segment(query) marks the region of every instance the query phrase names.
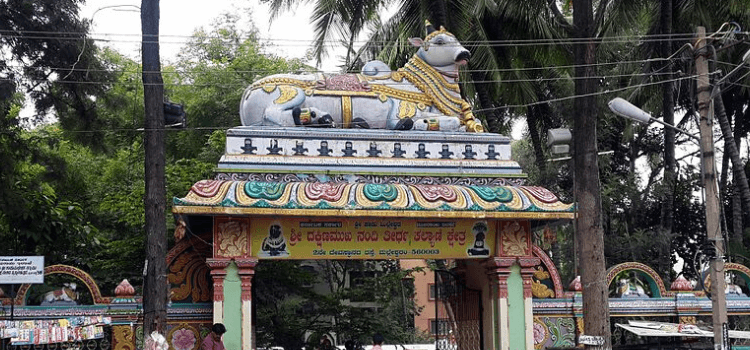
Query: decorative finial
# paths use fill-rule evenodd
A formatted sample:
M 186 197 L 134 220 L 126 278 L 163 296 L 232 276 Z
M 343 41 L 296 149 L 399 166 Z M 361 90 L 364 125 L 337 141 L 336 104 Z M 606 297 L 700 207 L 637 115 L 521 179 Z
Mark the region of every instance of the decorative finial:
M 119 298 L 124 298 L 133 297 L 135 294 L 135 290 L 133 286 L 131 285 L 127 279 L 124 279 L 115 289 L 115 296 Z
M 693 287 L 691 282 L 681 275 L 680 275 L 673 281 L 670 287 L 672 291 L 684 292 L 688 292 L 693 290 Z

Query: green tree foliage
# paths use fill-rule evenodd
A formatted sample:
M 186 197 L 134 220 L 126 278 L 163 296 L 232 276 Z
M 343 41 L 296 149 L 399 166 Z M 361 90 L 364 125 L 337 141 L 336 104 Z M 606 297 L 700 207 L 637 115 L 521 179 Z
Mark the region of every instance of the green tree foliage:
M 59 156 L 49 152 L 46 132 L 28 133 L 19 127 L 32 121 L 21 119 L 19 114 L 23 101 L 22 93 L 27 93 L 35 104 L 39 117 L 45 114 L 58 98 L 68 98 L 69 105 L 77 105 L 85 102 L 97 88 L 74 84 L 84 77 L 75 68 L 77 64 L 87 66 L 97 63 L 91 61 L 93 51 L 83 49 L 81 41 L 88 27 L 77 18 L 79 1 L 0 1 L 0 49 L 4 53 L 0 59 L 0 155 L 2 163 L 0 175 L 0 239 L 11 244 L 2 245 L 3 254 L 34 254 L 49 255 L 52 260 L 73 262 L 76 258 L 70 252 L 92 243 L 89 236 L 94 231 L 87 223 L 80 203 L 62 196 L 59 190 L 53 184 L 64 177 L 65 170 Z M 82 112 L 80 121 L 91 126 L 97 117 Z
M 87 134 L 75 134 L 80 142 L 98 147 L 102 145 L 102 121 L 97 112 L 95 97 L 101 94 L 106 88 L 105 82 L 109 80 L 109 72 L 96 60 L 94 45 L 85 39 L 89 25 L 78 17 L 79 5 L 84 1 L 76 0 L 45 0 L 39 1 L 9 0 L 0 2 L 0 46 L 6 54 L 0 57 L 0 78 L 16 82 L 19 88 L 23 88 L 31 97 L 36 107 L 36 121 L 40 121 L 54 108 L 55 116 L 66 130 L 89 130 Z
M 208 137 L 214 129 L 223 129 L 233 127 L 239 124 L 238 110 L 243 90 L 254 81 L 265 76 L 278 73 L 301 72 L 309 69 L 299 60 L 288 60 L 265 53 L 265 48 L 257 39 L 257 31 L 251 23 L 248 30 L 241 30 L 238 17 L 231 15 L 224 15 L 217 20 L 212 29 L 197 29 L 188 44 L 180 53 L 178 62 L 172 67 L 165 68 L 166 94 L 172 101 L 184 104 L 188 118 L 188 126 L 193 129 L 189 132 L 172 133 L 168 134 L 167 147 L 168 158 L 175 157 L 195 158 L 215 164 L 223 151 L 224 146 L 215 142 L 218 136 Z M 214 142 L 208 147 L 218 152 L 204 150 L 207 140 Z
M 421 269 L 402 270 L 396 261 L 324 260 L 320 261 L 263 261 L 257 266 L 253 286 L 253 299 L 256 305 L 255 320 L 258 346 L 282 346 L 286 348 L 312 348 L 318 344 L 322 336 L 336 334 L 338 344 L 348 340 L 370 343 L 372 334 L 381 333 L 393 344 L 416 343 L 429 341 L 414 328 L 413 317 L 418 312 L 412 298 L 414 292 L 410 276 L 416 273 L 421 273 Z M 311 333 L 309 340 L 305 342 L 306 333 Z
M 2 245 L 2 254 L 37 254 L 47 256 L 47 264 L 69 263 L 91 272 L 104 291 L 111 290 L 125 277 L 137 288 L 141 285 L 144 256 L 144 178 L 142 134 L 138 129 L 143 123 L 143 95 L 140 64 L 110 49 L 98 50 L 92 41 L 54 39 L 54 43 L 37 45 L 20 40 L 21 31 L 15 37 L 0 31 L 2 45 L 26 45 L 14 51 L 19 59 L 39 59 L 33 64 L 46 67 L 49 77 L 38 81 L 33 74 L 26 79 L 0 79 L 0 108 L 2 119 L 0 134 L 0 155 L 3 165 L 0 169 L 0 238 L 13 244 Z M 212 171 L 224 149 L 225 137 L 223 129 L 239 124 L 238 108 L 242 90 L 259 76 L 304 69 L 300 61 L 290 61 L 264 53 L 264 49 L 253 36 L 239 30 L 236 17 L 226 16 L 217 20 L 217 27 L 207 31 L 199 30 L 175 64 L 165 68 L 167 92 L 173 100 L 184 104 L 188 114 L 189 129 L 169 132 L 166 174 L 167 180 L 167 203 L 171 203 L 171 198 L 184 196 L 195 181 L 213 177 Z M 15 90 L 21 87 L 31 88 L 34 82 L 40 83 L 32 88 L 46 93 L 32 93 L 30 101 L 36 102 L 40 113 L 53 106 L 58 123 L 29 132 L 21 128 L 19 116 L 24 96 Z M 40 58 L 52 54 L 44 51 L 33 53 L 32 49 L 53 48 L 63 42 L 76 43 L 68 50 L 77 50 L 68 63 L 45 61 Z M 45 4 L 24 10 L 24 4 L 18 3 L 18 8 L 9 9 L 4 1 L 0 6 L 0 17 L 7 15 L 1 11 L 37 10 L 36 16 L 43 16 L 52 4 Z M 1 61 L 4 77 L 19 77 L 10 61 Z M 63 31 L 77 32 L 56 23 L 46 23 L 46 32 Z M 15 18 L 6 24 L 25 31 Z M 83 38 L 84 23 L 69 19 L 77 24 Z M 88 78 L 85 84 L 68 79 Z M 61 9 L 75 2 L 59 2 Z M 77 9 L 71 7 L 69 15 L 75 18 Z M 66 72 L 59 67 L 76 67 Z M 85 250 L 92 254 L 79 254 Z

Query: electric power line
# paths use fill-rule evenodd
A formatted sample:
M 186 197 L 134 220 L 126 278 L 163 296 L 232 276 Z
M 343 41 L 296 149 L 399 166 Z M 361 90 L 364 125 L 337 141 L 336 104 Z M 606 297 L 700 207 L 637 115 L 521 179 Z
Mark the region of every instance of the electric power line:
M 599 43 L 620 43 L 636 41 L 640 43 L 648 43 L 669 42 L 677 40 L 694 39 L 694 33 L 675 33 L 670 35 L 660 34 L 631 35 L 604 37 L 582 38 L 547 38 L 525 39 L 487 40 L 476 41 L 466 40 L 460 42 L 465 46 L 482 46 L 499 47 L 522 46 L 535 46 L 569 44 L 570 45 L 594 42 Z M 0 30 L 0 37 L 20 39 L 51 40 L 90 40 L 106 42 L 133 43 L 151 42 L 148 38 L 153 36 L 137 34 L 99 33 L 40 31 L 28 31 Z M 204 35 L 159 35 L 159 44 L 183 44 L 193 40 L 201 39 L 210 40 L 222 40 L 229 44 L 236 44 L 241 45 L 243 41 L 250 39 L 256 39 L 261 42 L 272 43 L 284 47 L 308 47 L 318 40 L 267 38 L 258 38 L 254 35 L 243 35 L 231 37 Z M 357 40 L 352 43 L 359 45 L 376 45 L 387 46 L 394 43 L 391 41 L 383 40 L 379 41 Z M 335 39 L 321 41 L 328 45 L 339 45 L 340 41 Z M 723 32 L 723 34 L 730 34 L 748 36 L 750 32 Z M 117 40 L 105 39 L 108 37 L 133 37 L 132 40 L 121 39 Z
M 589 64 L 534 67 L 504 68 L 492 69 L 465 69 L 460 71 L 467 73 L 515 73 L 528 71 L 549 70 L 562 70 L 579 68 L 584 67 L 596 67 L 616 65 L 634 65 L 671 60 L 668 58 L 649 58 L 640 60 L 609 62 L 604 62 Z M 190 74 L 191 71 L 175 69 L 156 72 L 137 70 L 133 71 L 127 70 L 112 70 L 81 68 L 53 67 L 45 67 L 40 69 L 64 70 L 66 71 L 71 70 L 84 72 L 104 72 L 125 73 L 138 74 L 149 73 L 147 74 L 160 73 L 163 75 L 184 74 Z M 227 74 L 253 74 L 262 73 L 262 74 L 273 73 L 268 70 L 259 69 L 255 70 L 238 70 L 234 69 L 230 72 L 222 71 L 212 73 Z M 340 72 L 325 71 L 319 70 L 311 71 L 299 70 L 307 73 L 340 74 Z M 647 73 L 632 73 L 631 76 L 658 74 L 658 71 Z M 30 67 L 23 65 L 7 65 L 7 67 L 28 69 Z M 596 78 L 614 77 L 614 75 L 606 76 L 594 77 Z M 537 78 L 527 80 L 530 81 L 537 81 Z M 487 81 L 485 82 L 501 82 L 500 81 Z M 286 72 L 290 74 L 295 72 Z M 731 63 L 725 63 L 731 65 Z
M 179 86 L 202 87 L 220 87 L 224 88 L 235 87 L 246 87 L 250 84 L 245 82 L 229 83 L 223 83 L 219 84 L 213 83 L 170 82 L 165 82 L 158 84 L 143 83 L 140 81 L 124 82 L 110 81 L 90 81 L 53 81 L 56 83 L 70 85 L 106 85 L 129 86 L 140 86 L 145 85 L 150 86 L 161 85 L 169 87 Z M 491 80 L 472 80 L 471 82 L 477 84 L 529 83 L 545 81 L 591 79 L 603 79 L 646 76 L 652 76 L 655 74 L 643 73 L 628 75 L 608 75 L 588 77 L 578 77 L 572 76 L 544 78 L 516 79 L 509 79 L 505 80 L 501 79 Z M 394 87 L 402 86 L 399 82 L 378 84 L 379 86 Z M 664 80 L 653 82 L 653 84 L 658 84 L 677 81 L 684 78 L 676 78 L 678 79 Z M 27 81 L 36 82 L 43 82 L 47 79 L 27 79 Z M 16 81 L 11 79 L 6 79 L 0 78 L 0 81 Z M 639 85 L 634 85 L 631 87 L 639 87 L 648 85 L 641 84 Z M 670 75 L 667 73 L 658 73 L 655 75 Z
M 516 108 L 521 108 L 550 103 L 566 101 L 580 97 L 605 95 L 640 87 L 645 86 L 662 84 L 666 82 L 670 82 L 688 79 L 695 79 L 699 75 L 693 75 L 689 76 L 659 82 L 645 83 L 637 85 L 601 91 L 593 93 L 581 95 L 575 95 L 552 99 L 533 102 L 525 104 L 508 105 L 497 107 L 471 110 L 475 113 L 480 113 L 485 111 Z M 125 132 L 144 132 L 148 130 L 144 128 L 138 128 L 134 129 L 128 128 L 115 128 L 113 129 L 85 130 L 76 130 L 64 131 L 70 133 L 77 133 L 81 134 L 90 133 Z M 227 127 L 188 127 L 176 129 L 164 128 L 168 131 L 202 131 L 223 130 Z M 298 127 L 309 128 L 312 126 L 295 126 Z M 10 133 L 10 131 L 0 131 L 0 133 Z M 154 129 L 148 129 L 149 132 Z

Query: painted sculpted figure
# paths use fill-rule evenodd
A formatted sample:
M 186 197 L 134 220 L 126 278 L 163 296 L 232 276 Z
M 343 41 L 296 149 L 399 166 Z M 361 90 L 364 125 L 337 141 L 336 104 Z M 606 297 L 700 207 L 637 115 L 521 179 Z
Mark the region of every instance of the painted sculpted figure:
M 618 281 L 618 286 L 617 295 L 622 298 L 639 297 L 648 297 L 648 296 L 642 286 L 637 283 L 635 277 L 630 278 L 623 278 Z
M 76 283 L 65 283 L 61 289 L 48 292 L 42 297 L 42 301 L 43 305 L 52 304 L 56 302 L 60 302 L 75 303 L 78 298 L 77 285 Z
M 420 48 L 406 65 L 396 71 L 392 71 L 381 61 L 371 61 L 364 66 L 361 74 L 326 75 L 322 74 L 282 74 L 269 76 L 254 83 L 245 90 L 240 105 L 240 114 L 243 125 L 296 126 L 304 125 L 317 126 L 403 130 L 427 130 L 483 132 L 482 123 L 474 117 L 469 103 L 461 98 L 457 82 L 458 68 L 468 62 L 470 54 L 451 33 L 442 28 L 436 30 L 427 24 L 428 35 L 423 39 L 411 38 L 409 43 Z

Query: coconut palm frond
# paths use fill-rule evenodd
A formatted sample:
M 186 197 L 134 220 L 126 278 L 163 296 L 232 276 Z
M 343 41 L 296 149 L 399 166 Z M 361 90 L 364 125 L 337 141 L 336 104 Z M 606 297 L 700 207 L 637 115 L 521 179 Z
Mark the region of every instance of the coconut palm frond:
M 290 11 L 295 8 L 298 4 L 308 1 L 288 0 L 264 0 L 263 2 L 269 5 L 270 14 L 269 19 L 269 23 L 276 19 L 282 12 Z
M 327 42 L 332 42 L 337 34 L 341 37 L 346 37 L 348 33 L 347 27 L 342 20 L 338 7 L 339 2 L 335 0 L 317 0 L 311 19 L 314 25 L 314 30 L 315 34 L 313 42 L 313 54 L 318 64 L 322 63 L 322 59 L 326 57 L 328 48 Z

